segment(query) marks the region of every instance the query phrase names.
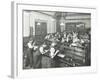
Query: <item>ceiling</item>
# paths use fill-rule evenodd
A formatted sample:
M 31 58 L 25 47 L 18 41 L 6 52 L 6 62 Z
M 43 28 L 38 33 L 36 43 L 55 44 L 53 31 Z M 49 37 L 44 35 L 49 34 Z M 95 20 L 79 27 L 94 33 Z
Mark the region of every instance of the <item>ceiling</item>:
M 54 18 L 58 18 L 65 17 L 65 18 L 71 16 L 90 16 L 92 14 L 88 13 L 82 13 L 70 12 L 51 12 L 47 11 L 49 12 L 45 11 L 37 11 L 43 14 L 49 15 L 50 16 Z
M 66 17 L 64 18 L 71 16 L 69 17 L 74 16 L 90 16 L 92 14 L 88 13 L 82 13 L 70 12 L 63 12 L 51 11 L 53 12 L 49 11 L 39 11 L 41 10 L 37 11 L 37 9 L 35 12 L 37 12 L 50 16 L 54 18 L 58 18 L 58 19 L 62 17 Z M 29 10 L 28 11 L 28 12 L 32 12 L 34 11 Z

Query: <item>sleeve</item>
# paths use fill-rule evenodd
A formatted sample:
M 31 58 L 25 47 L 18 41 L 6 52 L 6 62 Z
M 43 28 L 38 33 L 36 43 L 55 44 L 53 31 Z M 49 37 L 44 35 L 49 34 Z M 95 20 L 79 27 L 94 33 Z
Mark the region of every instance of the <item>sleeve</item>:
M 33 48 L 33 46 L 29 43 L 27 44 L 29 48 Z
M 55 49 L 53 48 L 50 49 L 50 54 L 51 58 L 53 58 L 55 51 Z
M 52 47 L 50 50 L 51 53 L 54 53 L 55 51 L 54 47 L 53 49 Z
M 43 53 L 44 55 L 43 47 L 39 47 L 41 48 L 39 49 L 42 55 Z

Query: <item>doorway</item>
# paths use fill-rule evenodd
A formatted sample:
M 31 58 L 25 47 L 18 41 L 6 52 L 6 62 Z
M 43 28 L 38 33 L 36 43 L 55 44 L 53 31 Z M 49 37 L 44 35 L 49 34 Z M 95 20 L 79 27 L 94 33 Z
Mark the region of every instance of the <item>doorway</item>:
M 36 39 L 40 40 L 44 40 L 44 38 L 47 34 L 47 22 L 43 22 L 37 21 L 35 23 L 35 35 Z

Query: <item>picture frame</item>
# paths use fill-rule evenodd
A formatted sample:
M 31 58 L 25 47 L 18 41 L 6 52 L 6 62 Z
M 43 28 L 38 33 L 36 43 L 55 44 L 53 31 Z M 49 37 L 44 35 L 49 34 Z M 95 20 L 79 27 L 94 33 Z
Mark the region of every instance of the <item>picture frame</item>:
M 11 29 L 12 33 L 12 48 L 11 59 L 12 57 L 11 62 L 11 76 L 14 78 L 32 77 L 48 76 L 51 75 L 51 76 L 58 75 L 60 75 L 75 74 L 80 73 L 89 73 L 96 72 L 96 64 L 97 66 L 96 61 L 96 55 L 95 50 L 93 46 L 95 45 L 94 43 L 95 41 L 93 39 L 95 35 L 93 34 L 96 26 L 96 8 L 77 7 L 69 6 L 50 5 L 43 5 L 27 3 L 17 2 L 12 2 L 11 7 L 12 11 L 11 9 L 12 18 L 11 23 L 12 21 L 11 25 L 12 31 Z M 62 68 L 58 68 L 54 69 L 56 68 L 48 69 L 41 69 L 31 70 L 33 69 L 27 70 L 23 70 L 23 58 L 22 60 L 23 54 L 23 33 L 24 35 L 23 27 L 24 23 L 23 25 L 23 11 L 26 10 L 30 11 L 34 10 L 51 11 L 65 12 L 69 12 L 86 13 L 90 13 L 91 15 L 91 36 L 92 34 L 91 39 L 91 66 L 74 67 Z M 82 26 L 86 24 L 82 23 L 80 23 L 80 27 L 82 24 Z M 35 32 L 34 30 L 33 28 L 33 32 Z M 41 20 L 37 20 L 40 21 L 41 23 Z M 40 24 L 38 23 L 37 23 L 38 25 Z

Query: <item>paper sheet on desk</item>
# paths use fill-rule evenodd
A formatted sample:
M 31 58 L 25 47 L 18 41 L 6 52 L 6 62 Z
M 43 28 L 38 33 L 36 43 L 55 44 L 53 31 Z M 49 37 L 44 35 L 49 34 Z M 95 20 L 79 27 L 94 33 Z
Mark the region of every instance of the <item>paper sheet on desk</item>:
M 58 54 L 57 56 L 61 57 L 62 58 L 66 57 L 65 56 L 64 54 Z

